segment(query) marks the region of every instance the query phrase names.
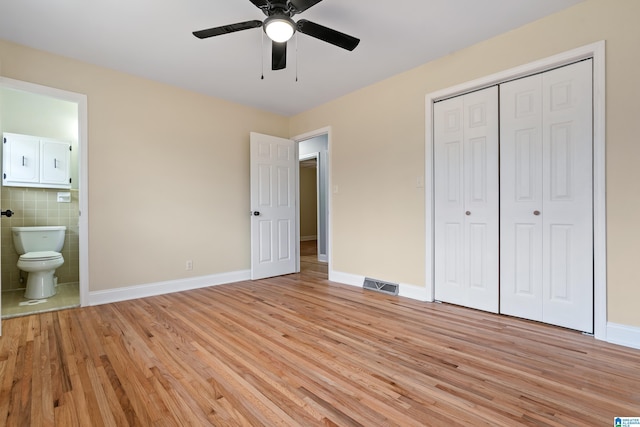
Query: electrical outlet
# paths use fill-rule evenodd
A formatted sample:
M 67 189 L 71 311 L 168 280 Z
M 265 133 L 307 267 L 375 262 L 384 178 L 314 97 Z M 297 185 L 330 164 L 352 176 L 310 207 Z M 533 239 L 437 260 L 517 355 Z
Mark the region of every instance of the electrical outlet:
M 192 260 L 187 260 L 186 263 L 186 268 L 184 269 L 188 270 L 192 270 L 193 268 L 193 264 Z

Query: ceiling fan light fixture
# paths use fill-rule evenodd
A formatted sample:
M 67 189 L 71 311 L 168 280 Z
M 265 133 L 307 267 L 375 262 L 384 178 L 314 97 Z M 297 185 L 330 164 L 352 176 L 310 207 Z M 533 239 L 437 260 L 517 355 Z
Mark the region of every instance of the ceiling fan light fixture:
M 272 41 L 281 43 L 289 40 L 293 35 L 295 31 L 295 24 L 292 19 L 285 15 L 272 15 L 265 20 L 264 25 L 264 30 L 267 35 Z

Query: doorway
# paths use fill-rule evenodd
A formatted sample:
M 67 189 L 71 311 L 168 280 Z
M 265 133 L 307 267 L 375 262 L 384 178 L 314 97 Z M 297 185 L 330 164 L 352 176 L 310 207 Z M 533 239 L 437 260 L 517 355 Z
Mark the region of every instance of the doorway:
M 329 145 L 329 133 L 327 129 L 314 133 L 297 137 L 299 166 L 298 175 L 298 205 L 299 271 L 313 271 L 328 274 L 329 246 L 329 200 L 328 196 L 329 180 L 328 155 Z
M 0 224 L 0 237 L 2 241 L 0 280 L 1 289 L 0 312 L 2 319 L 84 305 L 87 299 L 87 265 L 86 152 L 86 96 L 79 94 L 10 79 L 0 78 L 0 131 L 63 140 L 71 143 L 71 188 L 67 190 L 11 186 L 1 187 L 2 210 L 11 209 L 14 213 L 11 218 L 3 218 Z M 62 251 L 64 262 L 55 272 L 56 293 L 53 297 L 31 300 L 24 298 L 27 273 L 17 269 L 18 254 L 13 247 L 11 228 L 17 226 L 47 226 L 62 225 L 66 227 L 65 242 Z

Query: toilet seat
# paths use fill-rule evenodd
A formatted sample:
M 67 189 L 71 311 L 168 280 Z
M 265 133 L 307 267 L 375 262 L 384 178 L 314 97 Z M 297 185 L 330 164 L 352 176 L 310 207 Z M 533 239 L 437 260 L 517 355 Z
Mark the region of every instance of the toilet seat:
M 41 251 L 39 252 L 29 252 L 24 254 L 19 257 L 19 260 L 24 261 L 48 261 L 58 259 L 62 257 L 62 253 L 51 251 Z

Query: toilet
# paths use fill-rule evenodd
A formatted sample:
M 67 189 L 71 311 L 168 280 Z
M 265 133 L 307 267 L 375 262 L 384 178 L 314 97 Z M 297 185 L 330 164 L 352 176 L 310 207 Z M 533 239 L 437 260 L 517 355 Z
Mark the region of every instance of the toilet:
M 64 259 L 60 252 L 64 244 L 66 226 L 41 226 L 39 227 L 12 227 L 12 231 L 14 246 L 20 256 L 17 265 L 19 269 L 28 273 L 26 288 L 24 297 L 28 299 L 43 299 L 55 295 L 54 274 L 56 269 L 63 265 Z

